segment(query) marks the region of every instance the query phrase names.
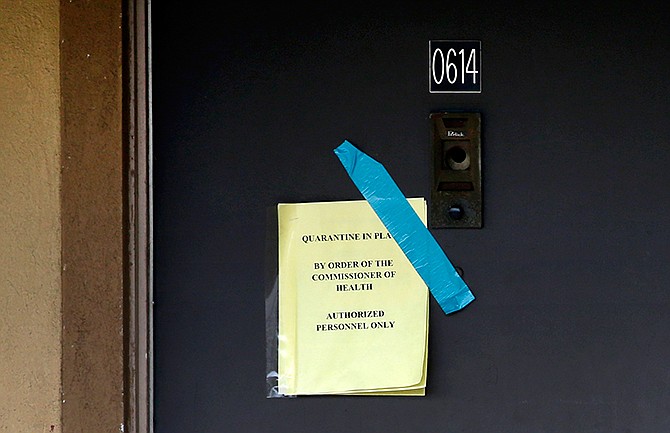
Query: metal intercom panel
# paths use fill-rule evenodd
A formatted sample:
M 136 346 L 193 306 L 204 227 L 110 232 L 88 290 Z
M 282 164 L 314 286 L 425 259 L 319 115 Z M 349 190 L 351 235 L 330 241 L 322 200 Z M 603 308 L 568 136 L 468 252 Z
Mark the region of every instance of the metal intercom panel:
M 429 219 L 429 228 L 482 228 L 481 144 L 481 114 L 474 112 L 436 112 L 430 114 L 433 160 L 433 173 Z

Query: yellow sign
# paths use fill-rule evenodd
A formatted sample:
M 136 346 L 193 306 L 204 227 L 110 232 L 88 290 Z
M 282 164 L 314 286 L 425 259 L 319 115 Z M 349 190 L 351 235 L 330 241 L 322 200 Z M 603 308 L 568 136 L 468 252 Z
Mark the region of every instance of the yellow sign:
M 350 201 L 278 204 L 279 238 L 279 340 L 278 357 L 279 393 L 286 395 L 330 394 L 425 395 L 427 359 L 429 292 L 424 282 L 366 201 Z M 420 197 L 408 200 L 425 225 L 426 217 L 426 201 Z

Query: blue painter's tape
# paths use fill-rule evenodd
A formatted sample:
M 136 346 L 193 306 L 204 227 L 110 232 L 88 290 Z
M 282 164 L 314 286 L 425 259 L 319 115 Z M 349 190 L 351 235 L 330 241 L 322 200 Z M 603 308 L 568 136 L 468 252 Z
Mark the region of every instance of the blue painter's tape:
M 346 140 L 334 150 L 351 179 L 371 206 L 426 284 L 436 300 L 446 314 L 460 310 L 472 301 L 474 297 L 439 245 L 409 203 L 404 195 L 383 166 Z

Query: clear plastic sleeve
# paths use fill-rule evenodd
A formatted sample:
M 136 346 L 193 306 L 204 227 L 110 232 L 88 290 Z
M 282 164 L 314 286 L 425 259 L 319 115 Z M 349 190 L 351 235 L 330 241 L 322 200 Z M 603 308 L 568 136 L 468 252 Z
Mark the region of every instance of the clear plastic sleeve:
M 265 343 L 266 353 L 266 398 L 281 398 L 294 397 L 281 394 L 279 390 L 278 357 L 278 348 L 279 344 L 278 325 L 279 316 L 278 311 L 279 306 L 278 297 L 278 227 L 277 210 L 276 206 L 271 206 L 267 211 L 266 262 L 265 318 L 266 332 L 266 339 Z

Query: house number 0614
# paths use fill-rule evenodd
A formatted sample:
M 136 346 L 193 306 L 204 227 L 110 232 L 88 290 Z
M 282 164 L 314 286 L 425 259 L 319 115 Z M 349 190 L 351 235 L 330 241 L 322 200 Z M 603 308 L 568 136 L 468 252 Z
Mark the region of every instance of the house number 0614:
M 430 77 L 430 93 L 481 93 L 480 66 L 481 58 L 480 41 L 430 41 L 429 73 Z

